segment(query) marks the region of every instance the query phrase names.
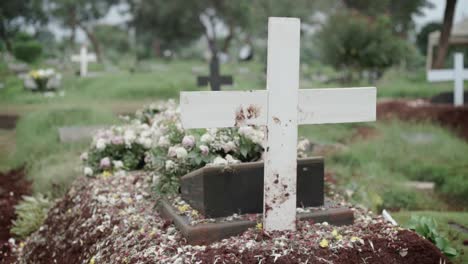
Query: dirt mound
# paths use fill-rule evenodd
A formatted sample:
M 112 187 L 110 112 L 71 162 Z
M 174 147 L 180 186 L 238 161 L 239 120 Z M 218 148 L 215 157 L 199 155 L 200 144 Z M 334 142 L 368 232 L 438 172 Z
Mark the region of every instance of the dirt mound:
M 390 101 L 383 101 L 378 103 L 377 108 L 377 113 L 378 119 L 387 119 L 396 118 L 407 121 L 428 121 L 435 122 L 453 131 L 466 140 L 468 140 L 468 106 L 457 107 L 447 104 L 433 104 L 425 100 L 392 100 Z
M 311 222 L 298 221 L 298 231 L 265 233 L 262 229 L 253 228 L 238 236 L 233 237 L 205 246 L 196 246 L 188 245 L 183 237 L 172 224 L 162 219 L 154 209 L 155 202 L 150 197 L 149 175 L 140 172 L 127 175 L 114 175 L 106 178 L 100 177 L 94 179 L 80 178 L 75 182 L 67 195 L 50 210 L 45 223 L 39 230 L 27 239 L 19 257 L 19 263 L 195 263 L 199 261 L 203 263 L 303 263 L 309 259 L 308 263 L 363 263 L 388 263 L 437 263 L 445 259 L 437 248 L 413 232 L 389 225 L 380 217 L 373 216 L 360 209 L 355 208 L 356 223 L 350 226 L 334 227 L 327 224 L 315 224 Z
M 11 255 L 11 249 L 8 241 L 11 236 L 10 231 L 11 223 L 15 218 L 15 206 L 21 199 L 22 195 L 27 195 L 31 193 L 31 184 L 25 178 L 25 173 L 22 167 L 21 169 L 12 170 L 5 173 L 0 173 L 0 263 L 10 263 L 13 259 Z

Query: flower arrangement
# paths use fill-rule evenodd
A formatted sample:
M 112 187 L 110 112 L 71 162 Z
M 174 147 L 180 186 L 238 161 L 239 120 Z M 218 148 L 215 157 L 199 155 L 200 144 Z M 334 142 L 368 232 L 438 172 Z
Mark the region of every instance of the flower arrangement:
M 136 118 L 123 126 L 116 126 L 104 131 L 100 131 L 94 138 L 90 150 L 82 155 L 85 166 L 84 171 L 85 175 L 91 176 L 101 173 L 110 174 L 117 171 L 128 170 L 135 170 L 145 168 L 153 171 L 155 175 L 157 191 L 163 193 L 174 193 L 178 190 L 180 177 L 195 169 L 211 165 L 227 165 L 236 163 L 257 161 L 262 159 L 263 152 L 264 132 L 262 128 L 253 126 L 244 126 L 232 128 L 214 129 L 202 129 L 186 131 L 182 127 L 178 105 L 172 100 L 163 103 L 152 104 L 136 113 Z M 310 143 L 306 140 L 298 143 L 299 156 L 304 156 Z
M 36 84 L 39 91 L 43 91 L 47 90 L 47 84 L 50 79 L 57 75 L 57 74 L 54 69 L 50 68 L 46 69 L 43 69 L 33 70 L 29 72 L 29 76 L 33 79 Z

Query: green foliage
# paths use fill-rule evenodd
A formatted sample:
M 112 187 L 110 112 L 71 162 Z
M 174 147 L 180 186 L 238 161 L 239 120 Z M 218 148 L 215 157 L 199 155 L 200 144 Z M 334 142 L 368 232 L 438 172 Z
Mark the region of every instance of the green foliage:
M 344 13 L 339 13 L 330 17 L 322 29 L 318 34 L 318 43 L 321 53 L 323 61 L 332 65 L 338 69 L 346 70 L 350 73 L 355 72 L 359 73 L 364 70 L 368 70 L 380 72 L 389 67 L 398 63 L 403 60 L 405 53 L 408 49 L 405 41 L 393 35 L 390 26 L 390 21 L 383 17 L 373 20 L 356 14 Z
M 425 203 L 427 202 L 423 194 L 404 188 L 393 188 L 382 193 L 382 204 L 379 209 L 385 209 L 390 210 L 394 209 L 398 210 L 403 209 L 407 210 L 418 209 L 423 208 Z
M 437 229 L 437 223 L 435 219 L 431 217 L 419 216 L 412 216 L 410 220 L 407 225 L 408 228 L 413 230 L 433 243 L 448 257 L 455 257 L 459 254 L 455 248 L 451 247 L 449 241 L 444 237 L 440 235 Z
M 442 24 L 438 22 L 430 22 L 423 26 L 420 31 L 417 35 L 416 43 L 418 48 L 422 54 L 426 55 L 427 53 L 427 48 L 429 36 L 430 33 L 441 30 L 442 28 Z
M 39 228 L 43 223 L 47 215 L 47 213 L 52 204 L 50 200 L 45 197 L 41 195 L 34 196 L 36 197 L 28 196 L 23 197 L 23 199 L 15 208 L 17 219 L 13 221 L 13 226 L 11 231 L 17 238 L 24 239 L 32 233 L 39 229 Z
M 32 36 L 22 32 L 19 32 L 15 37 L 13 45 L 13 53 L 16 58 L 25 62 L 31 63 L 37 60 L 41 56 L 42 52 L 42 48 L 41 44 L 32 37 Z

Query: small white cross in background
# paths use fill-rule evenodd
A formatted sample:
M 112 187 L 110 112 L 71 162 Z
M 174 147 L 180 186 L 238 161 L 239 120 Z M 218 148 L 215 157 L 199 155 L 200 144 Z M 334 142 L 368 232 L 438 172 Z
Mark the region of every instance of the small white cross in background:
M 375 87 L 357 88 L 319 89 L 299 89 L 300 22 L 297 18 L 275 18 L 269 18 L 268 31 L 268 48 L 267 89 L 250 91 L 224 91 L 182 92 L 180 98 L 182 123 L 185 129 L 197 128 L 232 127 L 242 125 L 257 125 L 266 126 L 266 132 L 264 178 L 264 227 L 266 231 L 277 230 L 295 230 L 296 212 L 296 181 L 298 124 L 317 124 L 373 121 L 376 117 L 376 91 Z
M 464 69 L 463 57 L 463 53 L 454 53 L 454 70 L 449 69 L 429 70 L 427 72 L 427 80 L 430 82 L 454 81 L 454 106 L 462 106 L 464 103 L 464 91 L 463 84 L 464 80 L 468 80 L 468 69 Z
M 82 45 L 80 50 L 80 54 L 78 55 L 72 55 L 71 60 L 74 62 L 79 62 L 80 64 L 80 76 L 84 78 L 87 74 L 88 70 L 88 62 L 95 62 L 96 60 L 96 55 L 93 53 L 87 53 L 87 49 L 86 45 Z

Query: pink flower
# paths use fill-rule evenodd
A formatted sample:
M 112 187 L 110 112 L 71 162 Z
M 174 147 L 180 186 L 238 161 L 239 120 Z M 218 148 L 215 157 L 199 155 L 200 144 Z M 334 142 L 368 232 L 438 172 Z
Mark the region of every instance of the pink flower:
M 104 169 L 112 167 L 111 166 L 111 161 L 109 157 L 104 157 L 106 158 L 101 159 L 100 164 L 100 168 Z
M 111 143 L 115 145 L 120 145 L 124 144 L 124 140 L 123 137 L 119 136 L 116 136 L 112 138 Z
M 203 145 L 199 146 L 199 148 L 201 152 L 202 155 L 204 156 L 208 155 L 209 151 L 209 149 L 206 145 Z
M 187 149 L 191 149 L 195 144 L 195 140 L 194 136 L 190 135 L 186 135 L 186 137 L 185 135 L 182 141 L 182 145 Z

